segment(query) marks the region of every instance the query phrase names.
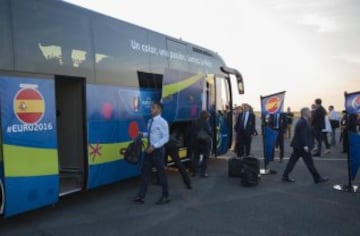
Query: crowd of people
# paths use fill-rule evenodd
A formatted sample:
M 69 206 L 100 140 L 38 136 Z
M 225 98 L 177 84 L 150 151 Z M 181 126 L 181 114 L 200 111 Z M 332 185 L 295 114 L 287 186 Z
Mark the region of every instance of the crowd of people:
M 278 133 L 275 147 L 279 149 L 279 161 L 282 162 L 284 157 L 284 139 L 292 139 L 290 145 L 293 149 L 290 158 L 282 175 L 282 181 L 287 182 L 295 182 L 289 176 L 301 156 L 313 177 L 315 183 L 321 183 L 329 180 L 320 175 L 314 165 L 312 157 L 330 153 L 331 147 L 337 144 L 336 130 L 341 129 L 340 141 L 343 147 L 342 152 L 348 152 L 348 137 L 347 133 L 349 130 L 360 132 L 360 114 L 349 118 L 344 110 L 341 119 L 331 104 L 327 110 L 323 107 L 321 99 L 316 99 L 310 109 L 306 107 L 301 109 L 299 118 L 294 129 L 292 128 L 295 117 L 289 106 L 287 111 L 262 117 L 262 127 L 269 127 Z M 192 176 L 208 177 L 207 168 L 214 133 L 211 128 L 210 121 L 211 114 L 206 111 L 202 111 L 198 120 L 193 123 L 186 141 L 182 139 L 180 144 L 181 135 L 175 130 L 169 129 L 168 124 L 161 114 L 163 108 L 161 103 L 155 102 L 150 109 L 152 117 L 147 124 L 147 132 L 138 134 L 147 137 L 147 146 L 143 162 L 140 189 L 133 201 L 139 203 L 144 203 L 144 201 L 153 167 L 157 169 L 157 179 L 162 188 L 162 194 L 156 204 L 165 204 L 170 202 L 167 178 L 165 167 L 165 157 L 170 156 L 179 170 L 185 185 L 188 189 L 192 189 L 191 179 L 179 157 L 179 147 L 186 145 L 192 161 L 190 169 Z M 235 106 L 233 114 L 234 133 L 232 149 L 239 158 L 251 156 L 252 137 L 258 135 L 256 128 L 256 117 L 252 108 L 249 104 L 244 103 L 240 106 Z M 323 142 L 326 150 L 322 152 Z M 330 143 L 327 137 L 331 134 Z

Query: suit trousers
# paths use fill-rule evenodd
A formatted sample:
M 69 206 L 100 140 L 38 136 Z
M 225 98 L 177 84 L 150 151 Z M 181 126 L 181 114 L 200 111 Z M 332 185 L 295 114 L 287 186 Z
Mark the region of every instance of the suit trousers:
M 302 157 L 308 169 L 312 175 L 312 176 L 315 182 L 316 181 L 320 178 L 320 176 L 317 170 L 314 165 L 312 156 L 310 150 L 309 152 L 305 152 L 305 151 L 300 149 L 294 148 L 283 174 L 283 177 L 288 177 L 291 172 L 295 166 L 300 157 Z
M 149 154 L 145 154 L 142 170 L 141 176 L 141 180 L 140 189 L 138 195 L 139 196 L 143 198 L 145 197 L 150 179 L 152 171 L 152 167 L 155 166 L 156 170 L 157 170 L 160 183 L 162 187 L 162 196 L 167 197 L 168 197 L 169 193 L 168 192 L 168 185 L 167 176 L 165 170 L 165 166 L 164 159 L 165 149 L 163 148 L 158 148 L 153 151 L 153 152 Z
M 178 153 L 179 149 L 176 147 L 167 147 L 166 150 L 166 154 L 165 161 L 168 154 L 169 155 L 170 155 L 181 175 L 184 183 L 186 184 L 184 185 L 190 185 L 191 183 L 188 173 L 187 173 L 185 168 L 182 162 L 181 161 Z
M 279 147 L 280 154 L 279 158 L 282 159 L 283 159 L 284 155 L 284 131 L 280 130 L 276 130 L 278 131 L 278 134 L 276 142 L 276 147 Z
M 244 153 L 247 156 L 249 156 L 251 148 L 251 146 L 252 136 L 245 133 L 245 132 L 241 132 L 237 134 L 237 148 L 236 152 L 238 157 L 240 157 L 244 156 Z

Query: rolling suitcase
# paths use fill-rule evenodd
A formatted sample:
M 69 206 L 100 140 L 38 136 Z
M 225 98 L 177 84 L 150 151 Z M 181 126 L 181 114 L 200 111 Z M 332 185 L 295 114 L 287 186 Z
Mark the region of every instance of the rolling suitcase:
M 228 176 L 231 177 L 240 177 L 242 172 L 242 160 L 241 158 L 233 157 L 228 160 Z

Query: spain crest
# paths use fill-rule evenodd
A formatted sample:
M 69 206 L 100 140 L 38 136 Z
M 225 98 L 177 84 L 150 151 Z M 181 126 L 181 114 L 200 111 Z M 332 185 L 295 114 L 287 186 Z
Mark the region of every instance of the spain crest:
M 45 102 L 43 97 L 41 93 L 37 89 L 38 85 L 28 84 L 21 84 L 20 87 L 21 88 L 16 94 L 14 98 L 13 106 L 14 112 L 19 121 L 25 124 L 35 124 L 39 122 L 42 118 L 45 112 Z

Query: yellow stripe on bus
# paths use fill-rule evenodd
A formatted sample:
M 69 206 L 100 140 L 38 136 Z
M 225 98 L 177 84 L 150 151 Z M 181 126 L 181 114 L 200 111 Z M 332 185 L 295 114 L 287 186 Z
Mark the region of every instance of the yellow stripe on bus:
M 88 161 L 89 165 L 104 164 L 102 163 L 112 162 L 118 160 L 124 159 L 124 157 L 122 151 L 127 148 L 130 142 L 130 141 L 125 142 L 108 144 L 100 144 L 102 143 L 88 145 Z M 147 145 L 145 139 L 143 139 L 144 143 L 144 147 Z
M 44 101 L 42 100 L 15 100 L 14 105 L 14 109 L 16 113 L 40 113 L 44 112 L 45 106 Z
M 56 149 L 36 148 L 18 146 L 3 144 L 3 155 L 4 173 L 6 177 L 14 177 L 35 176 L 52 175 L 57 174 L 59 169 L 58 164 L 58 154 Z
M 162 97 L 164 98 L 168 96 L 176 93 L 181 91 L 195 83 L 200 80 L 204 78 L 204 75 L 200 74 L 196 74 L 196 75 L 175 83 L 164 85 L 163 84 Z

